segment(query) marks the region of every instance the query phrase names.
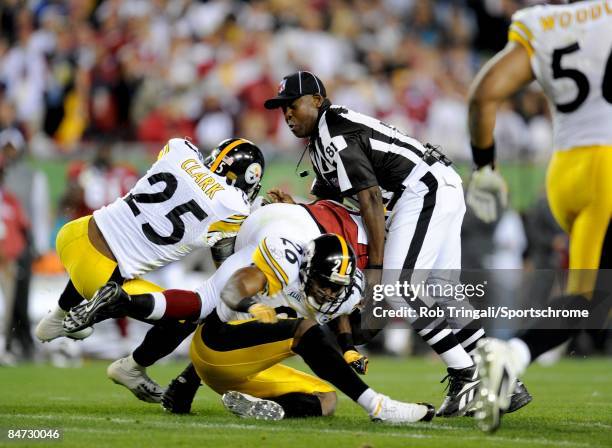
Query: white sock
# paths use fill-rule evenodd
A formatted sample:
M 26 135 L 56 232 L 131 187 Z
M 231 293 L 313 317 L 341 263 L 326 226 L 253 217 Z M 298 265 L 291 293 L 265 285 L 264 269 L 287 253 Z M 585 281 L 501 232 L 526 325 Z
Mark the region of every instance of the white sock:
M 526 343 L 522 340 L 518 338 L 513 338 L 508 341 L 508 344 L 514 355 L 514 358 L 519 365 L 516 366 L 519 370 L 518 374 L 522 374 L 524 372 L 531 361 L 531 354 L 529 348 Z
M 159 292 L 151 293 L 154 301 L 154 305 L 153 310 L 150 315 L 145 318 L 151 320 L 160 320 L 164 315 L 166 308 L 167 304 L 166 303 L 166 299 L 163 293 Z
M 356 402 L 370 414 L 374 412 L 376 408 L 376 399 L 378 395 L 373 389 L 369 388 L 361 394 Z
M 143 370 L 146 368 L 144 367 L 139 365 L 134 359 L 132 354 L 130 354 L 126 359 L 129 366 L 129 367 L 137 369 Z
M 444 362 L 449 368 L 458 369 L 462 369 L 470 367 L 474 365 L 472 358 L 469 356 L 462 346 L 458 345 L 443 353 L 439 355 Z
M 417 332 L 427 343 L 441 358 L 449 368 L 458 369 L 467 368 L 473 366 L 473 360 L 457 340 L 454 333 L 448 328 L 444 328 L 439 330 L 427 328 Z
M 67 311 L 65 311 L 58 305 L 56 305 L 56 306 L 51 312 L 53 316 L 53 317 L 57 318 L 62 319 L 67 315 Z

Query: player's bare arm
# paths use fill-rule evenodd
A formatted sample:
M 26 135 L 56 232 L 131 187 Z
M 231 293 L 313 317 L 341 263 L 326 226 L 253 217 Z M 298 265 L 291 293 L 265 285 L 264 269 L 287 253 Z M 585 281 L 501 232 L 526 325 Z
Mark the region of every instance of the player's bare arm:
M 352 334 L 352 330 L 348 315 L 342 315 L 330 322 L 330 326 L 334 332 L 339 345 L 343 354 L 343 357 L 348 364 L 358 373 L 363 375 L 367 373 L 369 360 L 368 357 L 359 352 L 354 345 Z
M 482 68 L 473 82 L 468 95 L 469 111 L 469 128 L 471 141 L 473 145 L 479 148 L 489 148 L 493 143 L 493 132 L 495 125 L 496 112 L 501 103 L 510 97 L 535 79 L 531 66 L 528 52 L 523 46 L 514 42 L 509 42 L 505 49 L 499 53 Z
M 254 266 L 250 266 L 237 270 L 228 281 L 221 294 L 221 299 L 232 309 L 239 311 L 248 312 L 263 323 L 275 323 L 277 319 L 274 309 L 264 304 L 256 302 L 252 297 L 264 290 L 267 282 L 266 277 L 261 270 Z
M 507 189 L 505 181 L 499 173 L 494 170 L 495 158 L 494 130 L 497 110 L 502 103 L 535 79 L 531 67 L 529 54 L 523 46 L 514 42 L 509 42 L 507 46 L 482 68 L 471 87 L 469 95 L 469 110 L 468 123 L 471 141 L 473 161 L 476 167 L 469 184 L 466 199 L 467 204 L 478 218 L 485 222 L 495 222 L 507 204 Z
M 385 231 L 384 208 L 382 201 L 382 197 L 378 185 L 364 189 L 357 193 L 360 206 L 361 215 L 365 226 L 368 237 L 368 248 L 369 264 L 373 266 L 381 266 L 383 261 Z

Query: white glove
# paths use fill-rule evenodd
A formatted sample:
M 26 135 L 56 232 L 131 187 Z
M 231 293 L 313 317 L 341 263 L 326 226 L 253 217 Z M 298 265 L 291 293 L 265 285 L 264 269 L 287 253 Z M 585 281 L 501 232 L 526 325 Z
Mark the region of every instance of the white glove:
M 466 202 L 478 218 L 487 223 L 496 221 L 500 215 L 502 210 L 506 208 L 508 199 L 508 192 L 506 182 L 498 171 L 493 170 L 490 166 L 486 166 L 473 172 L 467 189 Z
M 231 232 L 211 231 L 213 232 L 208 232 L 206 236 L 206 244 L 210 247 L 214 246 L 216 243 L 223 239 L 237 236 L 237 232 Z

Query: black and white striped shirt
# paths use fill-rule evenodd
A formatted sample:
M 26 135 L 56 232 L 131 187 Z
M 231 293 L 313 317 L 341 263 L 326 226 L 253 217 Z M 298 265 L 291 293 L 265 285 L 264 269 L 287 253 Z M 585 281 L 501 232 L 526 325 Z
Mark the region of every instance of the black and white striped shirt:
M 319 119 L 317 133 L 309 139 L 309 152 L 316 175 L 312 188 L 312 193 L 320 197 L 337 198 L 354 196 L 357 192 L 370 187 L 377 186 L 381 187 L 384 202 L 388 201 L 394 193 L 402 191 L 404 182 L 419 162 L 426 149 L 420 142 L 402 133 L 396 128 L 373 118 L 336 105 L 325 106 Z

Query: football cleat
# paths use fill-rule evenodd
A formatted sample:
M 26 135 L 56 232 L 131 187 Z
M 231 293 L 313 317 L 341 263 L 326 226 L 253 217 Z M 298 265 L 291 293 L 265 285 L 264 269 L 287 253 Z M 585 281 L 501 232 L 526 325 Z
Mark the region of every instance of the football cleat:
M 76 307 L 72 308 L 63 321 L 63 327 L 66 332 L 71 333 L 78 331 L 84 328 L 89 327 L 95 323 L 111 318 L 125 316 L 125 305 L 129 304 L 129 297 L 117 283 L 113 282 L 109 282 L 98 290 L 90 300 Z
M 174 379 L 171 382 L 164 393 L 161 400 L 162 407 L 168 412 L 178 414 L 186 414 L 190 412 L 192 403 L 195 396 L 201 383 L 199 378 L 195 379 L 196 374 L 191 363 L 184 372 Z
M 510 397 L 510 404 L 508 408 L 504 413 L 511 413 L 517 411 L 531 402 L 533 398 L 530 394 L 525 386 L 521 381 L 517 379 L 516 385 L 514 390 Z M 475 412 L 476 408 L 476 404 L 477 400 L 474 400 L 473 404 L 469 411 L 464 416 L 470 417 L 474 417 Z
M 459 369 L 447 368 L 448 375 L 440 382 L 448 381 L 448 392 L 436 415 L 439 417 L 455 417 L 465 415 L 471 407 L 477 395 L 478 387 L 480 383 L 476 366 L 472 366 L 464 369 Z
M 146 368 L 137 364 L 130 355 L 130 356 L 117 360 L 107 367 L 107 375 L 112 381 L 129 389 L 139 400 L 151 403 L 160 403 L 165 390 L 157 383 L 146 374 Z
M 377 402 L 374 411 L 369 414 L 372 421 L 394 424 L 413 423 L 420 421 L 429 421 L 435 416 L 435 409 L 430 403 L 407 403 L 394 400 L 387 396 L 382 394 L 377 394 L 376 398 Z
M 85 326 L 78 331 L 70 333 L 65 330 L 63 326 L 63 320 L 68 314 L 57 306 L 56 309 L 50 312 L 40 321 L 36 327 L 35 332 L 36 337 L 42 342 L 48 342 L 60 337 L 66 337 L 77 340 L 85 339 L 93 333 L 93 328 Z
M 485 338 L 478 342 L 474 358 L 478 366 L 481 378 L 481 384 L 475 408 L 475 417 L 479 428 L 485 432 L 493 432 L 498 429 L 501 423 L 501 416 L 509 409 L 512 393 L 515 389 L 516 385 L 518 370 L 515 366 L 519 365 L 514 360 L 512 351 L 506 342 L 491 338 Z
M 510 403 L 505 413 L 511 413 L 517 411 L 531 402 L 533 398 L 528 391 L 524 384 L 518 378 L 513 392 L 510 397 Z
M 283 420 L 285 413 L 281 405 L 273 401 L 257 398 L 247 394 L 235 391 L 227 391 L 221 398 L 223 405 L 231 412 L 241 418 L 252 418 L 260 420 L 270 420 L 274 421 Z

